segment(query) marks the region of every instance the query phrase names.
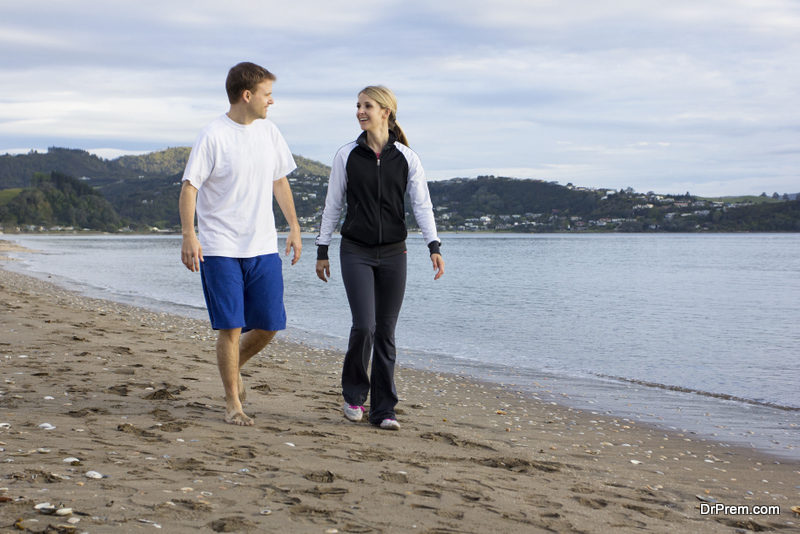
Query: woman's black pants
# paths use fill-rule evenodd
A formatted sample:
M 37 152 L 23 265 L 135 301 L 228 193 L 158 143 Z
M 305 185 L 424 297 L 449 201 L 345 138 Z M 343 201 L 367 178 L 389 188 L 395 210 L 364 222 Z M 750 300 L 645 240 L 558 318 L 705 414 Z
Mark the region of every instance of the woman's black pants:
M 342 389 L 345 402 L 354 405 L 364 405 L 368 394 L 370 398 L 369 421 L 373 424 L 379 424 L 383 419 L 396 417 L 394 409 L 398 401 L 394 380 L 394 370 L 396 357 L 395 328 L 404 297 L 406 281 L 407 256 L 403 246 L 399 254 L 396 249 L 388 251 L 384 248 L 348 247 L 344 242 L 340 250 L 341 271 L 352 315 L 352 326 L 342 374 Z M 372 356 L 372 365 L 370 374 L 368 368 Z M 390 253 L 385 258 L 381 253 Z

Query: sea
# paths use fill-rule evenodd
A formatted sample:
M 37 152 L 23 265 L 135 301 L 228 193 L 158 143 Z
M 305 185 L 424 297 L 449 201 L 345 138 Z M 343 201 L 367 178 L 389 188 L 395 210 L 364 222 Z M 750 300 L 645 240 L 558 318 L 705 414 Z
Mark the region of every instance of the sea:
M 542 400 L 648 424 L 702 438 L 753 448 L 780 457 L 800 458 L 800 234 L 467 234 L 442 235 L 446 274 L 437 282 L 421 236 L 409 236 L 407 291 L 396 334 L 399 365 L 458 374 L 505 385 Z M 200 319 L 207 319 L 199 274 L 188 271 L 180 262 L 180 235 L 3 235 L 7 239 L 39 253 L 15 253 L 5 268 L 46 279 L 82 294 Z M 346 349 L 351 318 L 338 266 L 338 237 L 330 247 L 332 278 L 327 284 L 316 278 L 314 235 L 303 235 L 303 258 L 294 266 L 284 257 L 285 303 L 289 322 L 284 337 L 315 348 Z

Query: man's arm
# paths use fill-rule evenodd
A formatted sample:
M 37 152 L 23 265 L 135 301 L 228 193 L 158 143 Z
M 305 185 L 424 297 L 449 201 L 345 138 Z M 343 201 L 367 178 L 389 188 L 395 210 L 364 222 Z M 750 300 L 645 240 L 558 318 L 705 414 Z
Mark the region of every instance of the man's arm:
M 179 201 L 179 211 L 182 229 L 182 234 L 183 238 L 182 243 L 181 258 L 183 263 L 191 272 L 200 271 L 200 264 L 203 260 L 202 248 L 196 235 L 194 223 L 198 190 L 187 181 L 183 181 Z
M 289 182 L 285 176 L 273 183 L 273 194 L 284 216 L 290 227 L 286 242 L 286 254 L 287 256 L 292 248 L 294 252 L 291 264 L 295 265 L 300 258 L 302 247 L 300 228 L 297 218 L 292 194 Z

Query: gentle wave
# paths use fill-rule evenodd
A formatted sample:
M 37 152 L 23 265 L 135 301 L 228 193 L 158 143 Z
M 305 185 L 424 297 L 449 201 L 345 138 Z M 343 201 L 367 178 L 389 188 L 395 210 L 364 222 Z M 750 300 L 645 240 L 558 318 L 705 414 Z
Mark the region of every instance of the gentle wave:
M 761 401 L 728 394 L 711 392 L 685 387 L 659 383 L 642 380 L 610 375 L 595 373 L 595 376 L 658 389 L 693 394 L 730 401 L 734 401 L 753 405 L 766 407 L 793 412 L 800 412 L 800 407 L 784 405 L 767 401 Z

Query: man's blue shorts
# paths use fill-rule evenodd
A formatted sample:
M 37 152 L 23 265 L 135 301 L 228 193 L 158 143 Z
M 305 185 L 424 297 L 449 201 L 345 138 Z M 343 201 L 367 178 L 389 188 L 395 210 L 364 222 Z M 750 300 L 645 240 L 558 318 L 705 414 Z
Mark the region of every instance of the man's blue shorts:
M 201 276 L 205 299 L 212 327 L 217 330 L 241 328 L 245 331 L 255 329 L 270 331 L 282 330 L 286 328 L 286 317 L 283 299 L 282 263 L 279 254 L 275 253 L 248 258 L 234 258 L 218 256 L 205 256 L 201 266 Z

